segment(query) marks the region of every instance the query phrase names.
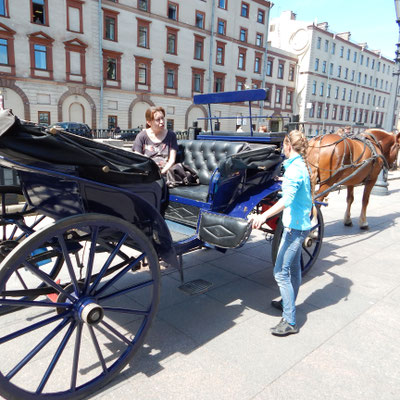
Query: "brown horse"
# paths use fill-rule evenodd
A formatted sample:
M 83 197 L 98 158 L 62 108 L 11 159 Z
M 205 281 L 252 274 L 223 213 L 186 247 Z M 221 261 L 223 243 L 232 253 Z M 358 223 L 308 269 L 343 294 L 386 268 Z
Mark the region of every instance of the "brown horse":
M 360 229 L 368 229 L 368 223 L 366 217 L 366 211 L 371 191 L 383 166 L 390 167 L 396 160 L 400 145 L 400 133 L 396 135 L 380 129 L 369 129 L 352 139 L 335 134 L 328 134 L 316 137 L 310 140 L 307 158 L 312 171 L 311 175 L 314 182 L 320 185 L 315 197 L 319 200 L 323 200 L 332 189 L 339 185 L 347 185 L 347 206 L 344 218 L 344 223 L 347 227 L 352 225 L 350 210 L 354 197 L 354 185 L 364 184 L 364 190 L 362 202 L 362 207 L 359 220 Z

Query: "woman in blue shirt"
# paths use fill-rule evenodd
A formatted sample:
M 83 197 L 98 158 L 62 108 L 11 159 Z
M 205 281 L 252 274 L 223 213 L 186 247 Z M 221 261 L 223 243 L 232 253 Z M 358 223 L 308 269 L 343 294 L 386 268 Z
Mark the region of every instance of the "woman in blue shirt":
M 295 302 L 301 281 L 301 258 L 302 244 L 311 229 L 312 192 L 309 169 L 306 164 L 305 160 L 308 143 L 304 133 L 294 130 L 287 135 L 283 142 L 283 148 L 286 159 L 283 164 L 285 169 L 282 185 L 282 196 L 277 203 L 263 213 L 258 215 L 251 216 L 253 228 L 258 228 L 273 216 L 283 211 L 282 220 L 284 228 L 274 268 L 274 276 L 280 290 L 282 301 L 272 301 L 273 306 L 282 310 L 282 318 L 278 325 L 270 329 L 272 334 L 280 336 L 297 333 L 299 330 L 296 324 L 296 311 Z

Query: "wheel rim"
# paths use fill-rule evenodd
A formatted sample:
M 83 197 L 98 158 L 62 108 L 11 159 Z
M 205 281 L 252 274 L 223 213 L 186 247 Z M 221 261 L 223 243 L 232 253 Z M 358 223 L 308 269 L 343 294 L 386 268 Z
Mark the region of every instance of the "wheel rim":
M 81 398 L 98 389 L 106 383 L 127 364 L 142 343 L 157 309 L 160 283 L 158 258 L 150 242 L 137 228 L 118 218 L 95 214 L 87 214 L 64 219 L 29 237 L 4 260 L 0 274 L 0 306 L 12 307 L 16 311 L 3 316 L 0 324 L 0 394 L 23 399 L 51 396 L 59 399 Z M 37 259 L 31 253 L 45 245 L 53 252 L 48 254 L 50 263 L 55 263 L 58 257 L 63 260 L 57 280 L 37 269 Z M 42 283 L 39 289 L 37 283 L 24 282 L 26 287 L 21 288 L 21 282 L 16 278 L 21 265 L 35 274 Z M 145 256 L 150 264 L 145 270 L 133 271 Z M 15 289 L 25 291 L 25 296 L 15 297 Z M 34 300 L 27 300 L 34 288 L 37 296 Z

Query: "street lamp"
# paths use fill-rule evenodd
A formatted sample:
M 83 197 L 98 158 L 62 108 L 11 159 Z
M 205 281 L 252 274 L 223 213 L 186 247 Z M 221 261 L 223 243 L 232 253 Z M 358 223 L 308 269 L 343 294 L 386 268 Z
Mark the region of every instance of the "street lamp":
M 400 70 L 400 0 L 394 0 L 396 16 L 396 22 L 399 28 L 399 37 L 396 46 L 397 48 L 395 53 L 396 57 L 394 60 L 396 64 L 397 70 L 393 72 L 393 76 L 397 76 L 396 80 L 395 93 L 393 104 L 393 108 L 391 129 L 393 129 L 393 125 L 396 129 L 396 109 L 398 93 L 399 82 Z M 372 194 L 379 195 L 388 195 L 388 187 L 387 178 L 388 172 L 384 166 L 379 175 L 376 183 L 371 192 Z
M 396 23 L 398 24 L 399 30 L 399 37 L 398 41 L 396 45 L 397 48 L 395 53 L 396 55 L 395 62 L 397 67 L 397 71 L 393 71 L 393 75 L 398 77 L 396 79 L 395 94 L 393 108 L 393 113 L 392 126 L 391 128 L 395 127 L 396 129 L 396 110 L 399 81 L 400 71 L 400 0 L 394 0 L 395 5 L 396 17 Z

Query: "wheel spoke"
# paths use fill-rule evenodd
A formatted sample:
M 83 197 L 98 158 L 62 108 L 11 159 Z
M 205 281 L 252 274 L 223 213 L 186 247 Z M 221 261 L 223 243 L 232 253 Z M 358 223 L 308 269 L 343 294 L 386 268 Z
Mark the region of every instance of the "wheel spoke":
M 88 294 L 89 288 L 90 283 L 92 275 L 94 259 L 98 235 L 98 227 L 96 227 L 92 230 L 91 237 L 91 247 L 90 249 L 88 262 L 83 293 L 86 295 Z
M 115 312 L 122 313 L 138 315 L 146 316 L 150 314 L 150 310 L 143 311 L 143 310 L 130 309 L 114 307 L 110 307 L 104 306 L 103 309 L 105 311 Z
M 24 261 L 24 265 L 31 270 L 32 274 L 33 273 L 58 292 L 64 294 L 67 298 L 71 300 L 72 302 L 76 300 L 71 294 L 67 292 L 59 285 L 55 282 L 45 273 L 29 262 L 28 261 Z
M 111 253 L 102 268 L 95 281 L 92 285 L 90 289 L 90 294 L 93 294 L 96 288 L 100 282 L 107 270 L 113 260 L 117 254 L 119 250 L 124 243 L 127 238 L 127 234 L 124 234 L 122 238 L 120 240 L 117 245 Z
M 43 301 L 18 300 L 6 299 L 0 299 L 0 305 L 6 305 L 16 307 L 36 307 L 63 308 L 70 308 L 72 305 L 69 303 L 59 303 Z
M 82 330 L 83 325 L 84 324 L 80 323 L 77 326 L 77 331 L 75 341 L 74 352 L 72 368 L 71 381 L 71 390 L 74 391 L 76 390 L 77 375 L 78 371 L 79 355 L 81 346 Z
M 108 371 L 107 370 L 106 364 L 99 345 L 93 328 L 92 326 L 88 325 L 89 330 L 95 349 L 102 367 L 104 373 Z
M 124 336 L 109 324 L 105 321 L 104 320 L 101 322 L 101 326 L 102 325 L 117 337 L 124 342 L 129 346 L 133 345 L 132 344 L 131 341 Z
M 108 299 L 122 295 L 135 290 L 138 290 L 151 285 L 154 284 L 154 280 L 151 279 L 132 286 L 132 287 L 122 289 L 118 291 L 109 294 L 98 298 L 98 302 Z M 100 289 L 96 294 L 100 293 L 101 291 Z M 103 289 L 104 287 L 100 288 Z
M 143 252 L 142 254 L 131 263 L 130 263 L 115 276 L 111 279 L 105 284 L 94 294 L 93 293 L 93 288 L 91 291 L 92 295 L 97 295 L 103 292 L 108 289 L 108 288 L 114 284 L 130 270 L 134 267 L 133 266 L 145 258 L 145 254 Z
M 68 313 L 67 312 L 62 314 L 51 317 L 31 325 L 25 328 L 19 330 L 7 335 L 0 338 L 0 345 L 1 345 L 11 340 L 13 340 L 21 336 L 46 326 L 58 320 L 68 317 Z
M 80 291 L 78 282 L 73 268 L 72 263 L 64 238 L 60 235 L 58 236 L 57 236 L 59 244 L 60 244 L 64 257 L 71 280 L 75 290 L 75 295 L 79 296 Z
M 61 330 L 68 324 L 69 320 L 65 319 L 64 321 L 61 321 L 59 325 L 51 332 L 23 358 L 5 377 L 10 380 L 42 349 L 55 337 L 56 337 Z
M 76 321 L 72 321 L 69 328 L 64 337 L 48 367 L 38 387 L 36 392 L 37 394 L 41 394 L 47 382 L 51 375 L 51 374 L 60 358 L 62 353 L 70 338 L 74 330 L 76 325 Z

